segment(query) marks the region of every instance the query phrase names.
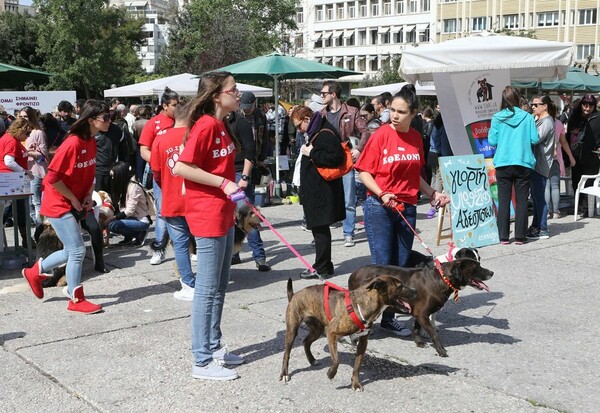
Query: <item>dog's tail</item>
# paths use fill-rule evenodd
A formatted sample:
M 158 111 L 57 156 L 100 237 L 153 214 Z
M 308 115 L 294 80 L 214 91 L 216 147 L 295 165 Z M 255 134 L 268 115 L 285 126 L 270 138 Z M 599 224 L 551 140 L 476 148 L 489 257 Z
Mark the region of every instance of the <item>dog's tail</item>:
M 287 290 L 288 302 L 291 301 L 292 298 L 294 294 L 292 283 L 292 279 L 290 278 L 288 278 L 287 286 Z

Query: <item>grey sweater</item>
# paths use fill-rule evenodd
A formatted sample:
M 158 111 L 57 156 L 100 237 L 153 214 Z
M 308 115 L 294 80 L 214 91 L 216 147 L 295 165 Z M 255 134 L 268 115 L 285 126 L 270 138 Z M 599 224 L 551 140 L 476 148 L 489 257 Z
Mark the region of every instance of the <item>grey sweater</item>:
M 533 148 L 533 152 L 536 159 L 536 162 L 534 170 L 541 175 L 548 178 L 550 174 L 550 168 L 554 159 L 555 145 L 555 134 L 554 121 L 551 116 L 546 116 L 535 121 L 540 140 Z

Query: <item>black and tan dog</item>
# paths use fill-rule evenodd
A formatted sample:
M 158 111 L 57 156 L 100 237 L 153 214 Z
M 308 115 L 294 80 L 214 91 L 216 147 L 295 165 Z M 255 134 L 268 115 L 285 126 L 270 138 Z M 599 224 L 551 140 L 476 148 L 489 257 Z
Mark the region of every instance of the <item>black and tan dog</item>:
M 352 388 L 357 391 L 362 391 L 362 386 L 359 380 L 359 371 L 367 345 L 370 326 L 379 316 L 385 307 L 390 306 L 404 308 L 410 312 L 409 301 L 414 301 L 417 292 L 413 289 L 405 287 L 398 278 L 388 275 L 383 271 L 363 286 L 350 292 L 331 289 L 326 300 L 328 284 L 308 287 L 294 294 L 291 279 L 287 283 L 288 304 L 286 314 L 286 328 L 285 349 L 280 379 L 287 383 L 290 379 L 288 372 L 289 359 L 292 346 L 300 326 L 303 321 L 310 332 L 304 340 L 304 349 L 310 365 L 317 365 L 316 361 L 310 350 L 311 344 L 321 336 L 326 329 L 329 350 L 332 362 L 327 374 L 329 379 L 334 379 L 339 365 L 337 342 L 340 337 L 357 333 L 362 329 L 358 344 L 352 377 Z
M 445 278 L 441 276 L 437 268 L 404 268 L 393 266 L 371 265 L 365 266 L 352 273 L 348 282 L 349 289 L 354 290 L 368 284 L 380 274 L 389 274 L 397 278 L 405 285 L 417 289 L 417 298 L 408 302 L 412 307 L 411 314 L 416 318 L 412 334 L 417 346 L 424 348 L 425 344 L 420 334 L 421 326 L 425 329 L 431 339 L 438 354 L 443 357 L 448 357 L 447 352 L 441 343 L 438 333 L 430 321 L 430 316 L 440 310 L 454 291 L 456 293 L 468 285 L 480 290 L 490 291 L 483 281 L 489 280 L 493 276 L 493 272 L 482 267 L 478 260 L 470 258 L 460 258 L 453 261 L 440 264 Z M 405 312 L 401 307 L 398 312 Z
M 37 226 L 34 234 L 34 238 L 37 244 L 37 259 L 41 258 L 45 258 L 55 252 L 63 249 L 63 245 L 52 226 L 49 222 L 45 221 L 45 222 Z M 53 270 L 51 277 L 47 277 L 43 280 L 42 284 L 44 288 L 57 286 L 61 287 L 67 285 L 65 274 L 65 266 L 61 266 Z
M 254 229 L 260 229 L 261 220 L 246 204 L 235 210 L 235 223 L 234 246 L 233 253 L 235 254 L 239 253 L 242 247 L 242 244 L 246 237 L 248 232 Z

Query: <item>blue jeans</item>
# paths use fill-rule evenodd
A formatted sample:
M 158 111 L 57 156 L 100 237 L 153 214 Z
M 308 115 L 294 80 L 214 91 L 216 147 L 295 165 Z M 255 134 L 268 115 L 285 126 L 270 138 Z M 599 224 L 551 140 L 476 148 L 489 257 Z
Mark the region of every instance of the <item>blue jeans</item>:
M 545 197 L 546 203 L 548 207 L 549 212 L 559 212 L 560 190 L 560 166 L 558 160 L 554 160 L 550 170 L 550 175 L 547 181 L 545 188 Z
M 47 273 L 55 268 L 66 264 L 66 275 L 69 294 L 72 296 L 74 288 L 80 284 L 82 272 L 83 261 L 85 257 L 85 245 L 82 236 L 79 224 L 70 212 L 69 212 L 58 218 L 48 218 L 58 237 L 63 244 L 63 249 L 55 252 L 43 259 L 40 270 Z
M 354 170 L 352 170 L 342 177 L 344 192 L 345 207 L 346 213 L 346 217 L 343 223 L 343 232 L 344 236 L 350 236 L 354 237 L 355 229 L 356 205 L 356 184 Z
M 533 218 L 531 226 L 540 230 L 547 230 L 547 221 L 548 209 L 545 198 L 545 191 L 547 178 L 532 170 L 530 178 L 530 183 L 531 195 L 533 203 Z
M 264 249 L 263 242 L 260 233 L 257 229 L 251 229 L 247 234 L 247 239 L 248 245 L 252 252 L 252 256 L 254 261 L 262 260 L 266 260 L 266 253 Z M 250 180 L 245 190 L 246 196 L 249 202 L 253 204 L 255 200 L 254 191 L 255 186 Z M 243 199 L 237 202 L 237 208 L 246 205 Z M 241 178 L 241 173 L 236 171 L 236 184 Z
M 196 237 L 197 260 L 197 271 L 191 317 L 192 327 L 192 351 L 196 365 L 204 366 L 210 363 L 212 359 L 212 353 L 220 348 L 222 334 L 220 326 L 226 290 L 229 282 L 230 269 L 234 238 L 234 229 L 233 226 L 225 236 L 212 238 L 204 237 Z
M 380 200 L 372 196 L 368 196 L 363 206 L 365 222 L 365 229 L 371 254 L 371 264 L 384 265 L 406 266 L 411 253 L 414 239 L 414 234 L 402 218 L 397 211 L 385 207 L 381 204 Z M 405 210 L 402 214 L 414 229 L 416 225 L 416 205 L 405 204 Z M 383 314 L 382 320 L 391 321 L 394 316 L 394 312 L 386 310 Z
M 166 226 L 166 221 L 162 218 L 161 214 L 162 198 L 162 191 L 159 185 L 153 180 L 153 191 L 155 199 L 156 218 L 155 225 L 155 240 L 157 244 L 161 244 L 163 241 L 164 235 L 167 231 Z
M 126 238 L 133 238 L 142 239 L 145 234 L 149 228 L 149 223 L 140 221 L 140 220 L 133 218 L 126 218 L 128 219 L 114 220 L 108 223 L 108 228 L 111 232 L 123 235 Z
M 32 198 L 32 202 L 34 207 L 33 211 L 31 215 L 36 225 L 41 223 L 40 212 L 41 206 L 42 186 L 42 182 L 43 178 L 36 176 L 34 176 L 30 183 L 30 189 L 33 194 Z
M 195 285 L 195 275 L 192 270 L 189 250 L 189 246 L 191 234 L 186 219 L 182 216 L 176 217 L 165 217 L 168 232 L 173 244 L 175 259 L 182 282 L 187 285 L 193 288 Z

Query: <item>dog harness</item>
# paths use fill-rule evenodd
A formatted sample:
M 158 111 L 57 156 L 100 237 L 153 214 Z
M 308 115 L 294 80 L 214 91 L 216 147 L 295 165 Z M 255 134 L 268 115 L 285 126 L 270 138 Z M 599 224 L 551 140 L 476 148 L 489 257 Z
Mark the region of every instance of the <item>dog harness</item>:
M 366 330 L 364 323 L 366 323 L 366 320 L 361 321 L 355 312 L 353 308 L 352 303 L 350 297 L 350 291 L 334 284 L 329 282 L 325 282 L 324 291 L 324 304 L 326 315 L 328 320 L 332 319 L 330 311 L 329 300 L 329 293 L 331 288 L 345 293 L 345 297 L 346 309 L 349 315 L 355 324 L 360 330 L 362 332 Z
M 111 204 L 107 202 L 103 202 L 101 206 L 104 207 L 106 207 L 113 211 L 114 211 L 114 206 Z
M 459 290 L 455 287 L 453 285 L 449 278 L 446 276 L 442 268 L 440 261 L 436 258 L 434 261 L 436 268 L 445 284 L 454 291 L 454 301 L 457 302 L 459 301 L 458 294 L 459 294 Z

